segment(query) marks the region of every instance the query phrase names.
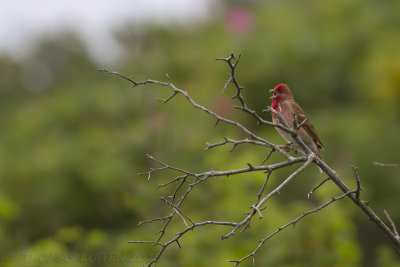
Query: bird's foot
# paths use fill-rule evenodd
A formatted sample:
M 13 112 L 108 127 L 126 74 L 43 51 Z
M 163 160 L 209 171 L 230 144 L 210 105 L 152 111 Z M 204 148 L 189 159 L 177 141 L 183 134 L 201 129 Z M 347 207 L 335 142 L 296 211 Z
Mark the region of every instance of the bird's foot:
M 293 144 L 292 149 L 296 155 L 300 154 L 299 149 L 299 147 L 298 146 L 294 146 Z
M 297 156 L 299 153 L 299 147 L 295 145 L 292 143 L 288 143 L 284 145 L 283 148 L 286 152 L 290 152 L 292 150 Z
M 284 145 L 283 144 L 283 148 L 286 152 L 290 152 L 288 151 L 292 150 L 292 143 L 288 143 Z

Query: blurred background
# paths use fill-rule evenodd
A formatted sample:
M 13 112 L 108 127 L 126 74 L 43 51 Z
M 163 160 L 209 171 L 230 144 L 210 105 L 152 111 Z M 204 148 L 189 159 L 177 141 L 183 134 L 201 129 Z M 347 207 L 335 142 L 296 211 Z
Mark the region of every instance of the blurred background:
M 195 109 L 181 95 L 164 105 L 156 100 L 169 96 L 168 88 L 145 86 L 132 89 L 127 81 L 97 71 L 100 67 L 119 71 L 136 80 L 149 79 L 165 80 L 166 71 L 178 87 L 189 91 L 195 100 L 222 115 L 239 121 L 264 138 L 279 144 L 285 143 L 273 128 L 256 126 L 254 119 L 231 108 L 237 103 L 229 99 L 234 93 L 233 87 L 222 93 L 228 70 L 224 62 L 214 61 L 215 57 L 227 57 L 232 52 L 243 54 L 237 70 L 237 79 L 245 88 L 243 94 L 249 106 L 260 112 L 270 101 L 267 91 L 279 83 L 287 83 L 317 129 L 325 147 L 324 158 L 341 176 L 349 187 L 355 187 L 351 164 L 357 165 L 364 190 L 361 195 L 384 220 L 383 208 L 387 210 L 400 228 L 400 168 L 377 167 L 372 162 L 399 163 L 400 103 L 400 2 L 396 0 L 280 1 L 143 0 L 91 1 L 20 1 L 3 0 L 0 15 L 0 266 L 139 266 L 150 261 L 159 250 L 151 245 L 130 245 L 129 240 L 154 240 L 161 224 L 136 227 L 139 221 L 167 215 L 169 211 L 158 197 L 169 194 L 173 188 L 156 189 L 156 185 L 167 181 L 174 173 L 161 173 L 150 180 L 136 174 L 155 165 L 144 158 L 146 153 L 175 166 L 198 172 L 246 167 L 246 163 L 259 164 L 268 151 L 262 148 L 243 145 L 230 153 L 230 146 L 204 151 L 205 143 L 221 141 L 223 136 L 234 138 L 247 137 L 235 128 L 221 123 L 214 128 L 215 121 Z M 256 255 L 256 266 L 400 266 L 399 255 L 390 242 L 347 198 L 303 220 L 293 229 L 287 229 L 268 241 Z M 260 239 L 294 218 L 341 193 L 332 183 L 326 183 L 309 201 L 306 194 L 324 178 L 315 168 L 309 168 L 268 204 L 262 220 L 254 219 L 251 228 L 241 235 L 223 241 L 219 238 L 230 229 L 222 227 L 208 227 L 191 232 L 181 240 L 182 250 L 173 245 L 165 253 L 158 266 L 233 266 L 227 260 L 240 258 L 253 251 Z M 254 202 L 265 177 L 261 174 L 247 174 L 227 178 L 213 179 L 195 189 L 182 207 L 195 220 L 239 220 Z M 272 173 L 268 188 L 272 189 L 299 165 Z M 166 239 L 185 227 L 179 219 L 169 227 Z M 275 153 L 268 163 L 284 159 Z M 242 265 L 251 266 L 251 260 Z

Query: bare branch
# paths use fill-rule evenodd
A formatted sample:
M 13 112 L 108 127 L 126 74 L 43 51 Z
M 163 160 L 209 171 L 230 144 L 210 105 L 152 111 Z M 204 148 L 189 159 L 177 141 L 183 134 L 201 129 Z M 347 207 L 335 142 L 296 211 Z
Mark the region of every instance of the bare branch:
M 262 195 L 265 189 L 268 182 L 270 176 L 272 172 L 271 170 L 268 170 L 266 178 L 262 187 L 260 191 L 257 195 L 257 204 L 259 203 Z
M 109 71 L 105 69 L 98 69 L 98 71 L 105 72 L 109 74 L 116 75 L 132 83 L 133 85 L 133 87 L 138 85 L 141 84 L 145 84 L 145 82 L 139 83 L 119 73 L 114 71 Z
M 391 218 L 386 210 L 384 210 L 384 212 L 391 225 L 392 226 L 394 235 L 396 236 L 399 241 L 400 241 L 400 237 L 395 224 Z
M 269 147 L 269 146 L 262 142 L 249 139 L 238 140 L 234 140 L 226 137 L 223 137 L 224 139 L 225 140 L 214 144 L 206 143 L 206 147 L 205 150 L 219 146 L 222 146 L 228 143 L 232 143 L 233 145 L 231 152 L 232 152 L 237 145 L 246 143 L 256 145 Z
M 240 59 L 241 55 L 240 53 L 236 60 L 235 54 L 231 53 L 230 57 L 224 58 L 216 58 L 216 60 L 225 61 L 228 65 L 230 69 L 230 73 L 228 73 L 229 78 L 224 85 L 223 90 L 224 93 L 226 89 L 230 83 L 233 83 L 236 89 L 236 92 L 232 99 L 238 99 L 241 105 L 234 107 L 245 112 L 251 115 L 256 119 L 258 124 L 262 124 L 275 127 L 280 128 L 286 131 L 292 131 L 288 127 L 284 127 L 283 125 L 270 122 L 263 119 L 258 115 L 256 111 L 248 108 L 241 93 L 244 88 L 238 82 L 235 76 L 235 71 Z
M 117 72 L 105 70 L 99 70 L 107 73 L 121 77 L 131 82 L 133 87 L 140 85 L 149 84 L 157 84 L 170 87 L 176 94 L 180 94 L 184 95 L 187 100 L 195 107 L 205 112 L 220 121 L 233 125 L 237 127 L 247 134 L 252 138 L 261 142 L 265 143 L 268 147 L 273 148 L 289 159 L 293 157 L 284 151 L 278 146 L 258 136 L 245 127 L 237 121 L 230 120 L 221 116 L 206 108 L 198 104 L 189 96 L 188 92 L 180 89 L 176 87 L 173 83 L 169 82 L 166 83 L 154 80 L 148 80 L 140 82 L 137 82 Z M 272 125 L 277 127 L 281 126 L 268 122 L 268 125 Z
M 289 159 L 285 161 L 273 164 L 266 166 L 252 166 L 251 164 L 246 168 L 233 170 L 223 171 L 219 171 L 211 170 L 206 172 L 200 173 L 192 173 L 181 169 L 176 167 L 171 166 L 154 158 L 153 156 L 147 155 L 149 159 L 163 166 L 163 168 L 152 168 L 156 171 L 168 169 L 177 171 L 185 174 L 186 175 L 179 176 L 164 184 L 157 186 L 159 187 L 167 185 L 179 180 L 181 181 L 175 189 L 171 198 L 172 199 L 170 203 L 174 203 L 177 194 L 179 190 L 190 176 L 195 177 L 195 179 L 177 201 L 171 214 L 167 216 L 158 218 L 153 220 L 148 220 L 140 223 L 140 225 L 146 223 L 150 223 L 156 221 L 163 221 L 164 223 L 163 227 L 156 233 L 161 233 L 157 241 L 158 243 L 165 234 L 166 229 L 176 213 L 179 217 L 179 208 L 193 187 L 200 183 L 205 181 L 211 177 L 217 177 L 234 175 L 248 172 L 257 171 L 271 171 L 277 169 L 300 162 L 306 161 L 306 158 L 304 157 Z
M 252 210 L 246 218 L 236 225 L 232 231 L 222 237 L 222 239 L 226 239 L 235 234 L 238 229 L 247 224 L 249 224 L 250 221 L 256 212 L 257 210 L 261 209 L 263 204 L 274 195 L 281 191 L 289 182 L 303 171 L 306 167 L 310 165 L 313 160 L 314 156 L 314 154 L 310 154 L 306 162 L 298 169 L 290 175 L 278 186 L 263 198 L 259 201 L 258 200 L 256 205 L 252 206 Z
M 237 266 L 244 261 L 249 258 L 252 257 L 253 261 L 253 265 L 254 265 L 255 259 L 255 255 L 266 241 L 281 231 L 289 226 L 293 226 L 293 227 L 302 219 L 308 215 L 312 213 L 315 213 L 331 204 L 336 201 L 344 198 L 350 194 L 355 192 L 355 189 L 354 191 L 350 191 L 338 197 L 334 197 L 329 201 L 318 207 L 312 210 L 308 211 L 304 213 L 300 216 L 288 223 L 280 227 L 275 231 L 258 242 L 260 242 L 260 243 L 253 252 L 238 260 L 232 260 L 228 261 L 231 262 L 235 263 L 235 267 Z
M 225 91 L 227 87 L 230 83 L 233 83 L 236 89 L 236 94 L 231 98 L 233 99 L 237 98 L 240 102 L 242 106 L 243 107 L 247 106 L 246 105 L 243 98 L 241 94 L 241 90 L 245 88 L 241 86 L 240 86 L 237 81 L 235 75 L 235 70 L 239 62 L 241 55 L 240 53 L 237 59 L 233 53 L 231 53 L 230 57 L 226 58 L 216 58 L 216 60 L 221 60 L 226 62 L 230 68 L 231 73 L 228 73 L 229 78 L 225 84 L 224 87 L 223 91 Z
M 169 169 L 183 172 L 189 176 L 200 177 L 204 178 L 199 178 L 197 182 L 202 181 L 211 177 L 229 176 L 248 172 L 257 171 L 270 171 L 288 166 L 297 163 L 306 161 L 308 157 L 301 157 L 295 158 L 280 162 L 269 165 L 260 165 L 254 166 L 250 164 L 247 168 L 237 169 L 232 170 L 220 171 L 212 170 L 200 173 L 191 173 L 169 165 L 161 162 L 152 158 L 156 161 L 159 162 L 165 166 L 165 169 Z
M 294 115 L 293 122 L 292 121 L 293 129 L 298 129 L 299 128 L 297 124 L 298 116 L 296 115 Z
M 286 122 L 282 116 L 281 112 L 281 108 L 279 104 L 279 112 L 269 106 L 268 108 L 262 111 L 265 112 L 269 112 L 274 114 L 280 123 L 280 125 L 283 127 L 278 127 L 289 133 L 291 136 L 307 155 L 313 153 L 305 144 L 297 134 L 297 130 L 293 128 L 293 129 L 289 127 L 288 123 Z M 322 161 L 317 157 L 314 158 L 319 162 Z
M 137 224 L 137 226 L 140 226 L 144 224 L 151 223 L 157 221 L 164 221 L 170 217 L 171 216 L 163 216 L 165 217 L 161 217 L 148 220 L 142 221 Z
M 329 176 L 328 178 L 326 178 L 315 187 L 307 194 L 307 198 L 310 199 L 313 193 L 326 182 L 331 179 L 330 178 Z
M 400 164 L 396 163 L 386 163 L 374 162 L 373 164 L 377 166 L 384 167 L 400 167 Z
M 165 187 L 166 186 L 178 181 L 186 178 L 190 176 L 188 175 L 180 175 L 182 176 L 177 176 L 177 177 L 163 184 L 157 184 L 157 188 Z
M 165 198 L 160 198 L 164 201 L 174 209 L 178 214 L 179 215 L 189 220 L 193 225 L 195 224 L 193 220 L 188 217 L 190 216 L 188 216 L 181 210 L 177 206 L 170 202 Z M 185 223 L 186 224 L 185 220 L 183 218 L 183 220 Z
M 276 151 L 272 148 L 265 158 L 264 159 L 261 164 L 262 165 L 267 161 L 272 154 L 272 153 Z
M 151 176 L 152 173 L 158 171 L 164 170 L 168 168 L 165 166 L 162 167 L 158 168 L 149 168 L 151 169 L 147 172 L 142 173 L 138 173 L 138 176 L 145 175 L 147 175 L 147 180 L 150 180 Z
M 193 174 L 185 170 L 170 166 L 169 165 L 162 162 L 156 159 L 152 156 L 148 154 L 146 154 L 147 157 L 153 161 L 163 166 L 164 168 L 162 169 L 169 169 L 184 173 L 185 174 L 190 175 Z
M 364 190 L 361 185 L 360 183 L 360 179 L 357 171 L 357 167 L 356 167 L 352 165 L 351 167 L 352 167 L 356 181 L 357 188 L 356 191 L 356 198 L 359 199 L 360 194 L 361 193 L 359 192 Z
M 130 241 L 127 243 L 136 244 L 140 244 L 142 243 L 147 244 L 151 244 L 161 246 L 161 250 L 159 252 L 148 265 L 145 266 L 149 267 L 153 265 L 154 266 L 155 266 L 164 252 L 167 247 L 174 243 L 177 243 L 180 248 L 179 239 L 188 232 L 196 228 L 208 225 L 230 226 L 235 226 L 236 224 L 231 222 L 211 221 L 203 221 L 205 222 L 196 223 L 192 223 L 194 224 L 188 227 L 187 227 L 182 231 L 175 234 L 175 237 L 164 243 L 158 242 L 160 241 Z
M 128 243 L 133 244 L 142 244 L 140 243 L 147 244 L 151 244 L 156 245 L 163 246 L 163 244 L 155 241 L 128 241 Z
M 304 124 L 307 120 L 307 118 L 305 118 L 299 125 L 298 122 L 298 117 L 299 116 L 295 115 L 293 121 L 293 129 L 296 131 L 298 131 Z
M 175 96 L 177 95 L 177 92 L 173 92 L 168 98 L 164 99 L 160 99 L 160 101 L 164 104 L 168 102 L 170 100 Z
M 376 226 L 382 230 L 385 234 L 392 242 L 395 247 L 400 251 L 400 241 L 393 233 L 376 213 L 368 206 L 368 202 L 362 200 L 356 197 L 356 194 L 349 194 L 348 197 L 366 214 L 371 221 L 375 223 Z M 323 161 L 318 158 L 317 157 L 318 165 L 344 193 L 351 191 L 344 183 L 340 178 L 338 174 L 332 169 Z
M 329 176 L 308 193 L 308 198 L 327 181 L 332 180 L 345 194 L 335 198 L 315 209 L 309 211 L 292 221 L 280 227 L 274 232 L 260 241 L 260 243 L 254 251 L 241 259 L 233 261 L 237 265 L 246 259 L 252 257 L 254 266 L 256 254 L 262 245 L 270 238 L 285 228 L 296 223 L 309 214 L 317 212 L 337 200 L 348 197 L 387 235 L 396 247 L 400 250 L 400 239 L 395 225 L 385 210 L 385 214 L 392 225 L 393 231 L 368 207 L 368 203 L 360 199 L 361 184 L 356 167 L 352 166 L 357 186 L 356 190 L 351 190 L 346 186 L 337 173 L 309 149 L 297 134 L 298 130 L 306 123 L 307 119 L 299 122 L 297 117 L 294 118 L 293 127 L 289 127 L 288 123 L 283 119 L 280 105 L 277 111 L 269 107 L 261 112 L 272 112 L 279 121 L 276 123 L 264 120 L 256 111 L 248 108 L 241 93 L 244 88 L 238 82 L 235 76 L 235 71 L 240 59 L 240 54 L 237 58 L 233 53 L 228 57 L 216 59 L 226 62 L 230 69 L 229 78 L 224 85 L 223 92 L 232 83 L 237 91 L 232 98 L 237 99 L 240 103 L 236 108 L 249 114 L 255 118 L 258 124 L 282 129 L 291 135 L 294 140 L 293 145 L 300 147 L 304 152 L 300 151 L 301 156 L 294 157 L 285 152 L 288 146 L 281 146 L 273 144 L 266 139 L 260 137 L 237 121 L 231 120 L 220 115 L 197 103 L 189 96 L 188 92 L 176 87 L 166 73 L 167 83 L 155 80 L 135 81 L 117 72 L 105 70 L 99 70 L 128 80 L 134 87 L 147 84 L 157 84 L 172 89 L 172 93 L 166 98 L 159 101 L 166 103 L 179 94 L 183 95 L 192 106 L 208 114 L 217 121 L 215 125 L 222 122 L 232 125 L 250 137 L 242 140 L 235 140 L 224 137 L 223 141 L 214 144 L 206 143 L 206 150 L 227 144 L 232 144 L 232 152 L 237 145 L 247 144 L 267 147 L 271 149 L 260 165 L 255 166 L 248 162 L 245 168 L 220 171 L 213 170 L 197 173 L 178 168 L 165 163 L 149 155 L 146 156 L 160 166 L 151 168 L 147 171 L 138 175 L 146 175 L 148 180 L 156 173 L 167 170 L 176 171 L 179 175 L 163 183 L 157 185 L 158 188 L 173 185 L 170 195 L 161 199 L 169 205 L 170 213 L 165 216 L 140 222 L 139 225 L 155 222 L 162 222 L 162 228 L 155 234 L 160 234 L 156 241 L 130 241 L 135 244 L 139 243 L 156 245 L 162 248 L 156 256 L 147 266 L 155 266 L 167 247 L 174 243 L 181 247 L 179 239 L 189 231 L 195 228 L 207 225 L 233 226 L 232 230 L 221 238 L 226 239 L 238 231 L 243 232 L 250 227 L 250 223 L 255 214 L 259 214 L 259 219 L 264 218 L 262 212 L 265 208 L 264 204 L 273 196 L 283 190 L 287 184 L 291 181 L 313 162 L 314 162 Z M 257 196 L 257 202 L 253 204 L 243 220 L 239 222 L 225 222 L 208 220 L 203 222 L 197 223 L 181 210 L 181 206 L 189 195 L 193 188 L 212 177 L 219 177 L 254 172 L 261 171 L 267 174 L 264 182 Z M 278 186 L 263 197 L 269 178 L 273 170 L 280 169 L 303 161 L 302 166 L 292 173 Z M 165 242 L 161 241 L 172 219 L 177 216 L 181 218 L 186 228 L 176 233 L 175 237 Z M 270 157 L 275 150 L 284 156 L 286 160 L 273 164 L 263 165 Z M 400 164 L 389 164 L 374 162 L 378 166 L 400 167 Z M 190 227 L 187 221 L 191 221 Z

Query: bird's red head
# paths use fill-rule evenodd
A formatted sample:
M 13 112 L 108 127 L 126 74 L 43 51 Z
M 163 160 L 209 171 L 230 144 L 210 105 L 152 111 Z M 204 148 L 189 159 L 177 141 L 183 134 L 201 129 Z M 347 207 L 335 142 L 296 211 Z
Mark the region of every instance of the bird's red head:
M 293 98 L 293 96 L 289 88 L 286 84 L 280 84 L 275 87 L 275 88 L 270 90 L 269 92 L 270 92 L 274 95 L 270 97 L 273 101 L 277 101 L 277 102 Z

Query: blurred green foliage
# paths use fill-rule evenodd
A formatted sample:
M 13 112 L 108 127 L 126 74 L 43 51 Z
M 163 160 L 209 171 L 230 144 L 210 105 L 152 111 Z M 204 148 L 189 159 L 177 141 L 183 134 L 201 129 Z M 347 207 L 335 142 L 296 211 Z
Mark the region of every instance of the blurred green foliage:
M 70 33 L 44 38 L 32 57 L 18 62 L 4 56 L 0 58 L 0 238 L 0 266 L 137 266 L 149 262 L 158 250 L 153 246 L 128 245 L 128 240 L 153 240 L 159 224 L 135 227 L 140 220 L 167 215 L 167 207 L 159 201 L 159 196 L 168 194 L 170 188 L 157 190 L 154 185 L 166 181 L 172 173 L 156 175 L 149 182 L 138 174 L 153 165 L 145 159 L 146 152 L 175 166 L 195 171 L 236 168 L 261 162 L 267 152 L 263 149 L 243 145 L 230 154 L 228 146 L 203 152 L 205 142 L 218 142 L 225 136 L 233 138 L 245 137 L 239 130 L 221 123 L 214 128 L 214 121 L 191 106 L 180 95 L 164 106 L 156 100 L 168 96 L 166 88 L 151 86 L 131 89 L 127 82 L 95 71 L 99 67 L 88 56 L 80 40 Z M 223 95 L 221 91 L 228 67 L 212 58 L 228 56 L 232 50 L 243 54 L 236 76 L 245 89 L 244 94 L 249 106 L 259 111 L 269 103 L 267 90 L 281 82 L 288 83 L 298 101 L 304 108 L 318 130 L 326 149 L 323 155 L 351 188 L 355 186 L 350 164 L 358 166 L 362 184 L 365 190 L 361 195 L 380 216 L 385 207 L 400 227 L 399 169 L 373 166 L 372 161 L 399 162 L 400 140 L 400 34 L 399 1 L 345 0 L 333 1 L 255 1 L 249 4 L 227 4 L 208 21 L 166 26 L 145 25 L 139 29 L 130 24 L 115 33 L 126 55 L 115 68 L 137 80 L 149 78 L 163 80 L 167 71 L 178 88 L 188 89 L 193 98 L 222 115 L 239 120 L 258 134 L 276 143 L 284 143 L 273 129 L 257 126 L 253 119 L 233 109 L 234 103 L 229 99 L 232 87 Z M 348 200 L 343 200 L 297 223 L 295 230 L 285 230 L 265 244 L 256 256 L 256 266 L 399 266 L 399 256 L 387 238 Z M 323 178 L 314 168 L 309 168 L 277 197 L 268 203 L 263 220 L 253 220 L 251 228 L 241 235 L 222 241 L 219 237 L 227 232 L 226 228 L 208 227 L 190 233 L 181 240 L 183 248 L 171 247 L 162 258 L 159 266 L 232 266 L 226 260 L 241 258 L 253 250 L 261 238 L 308 210 L 338 194 L 338 190 L 331 184 L 324 185 L 311 200 L 306 200 L 306 193 Z M 196 220 L 239 220 L 255 200 L 264 179 L 263 174 L 249 174 L 213 180 L 196 188 L 182 208 Z M 269 188 L 277 185 L 293 168 L 272 173 Z M 181 221 L 175 220 L 168 230 L 167 238 L 183 228 Z M 243 14 L 246 19 L 244 29 L 239 28 Z M 275 162 L 283 158 L 274 154 L 270 161 Z M 242 265 L 251 266 L 251 260 Z

